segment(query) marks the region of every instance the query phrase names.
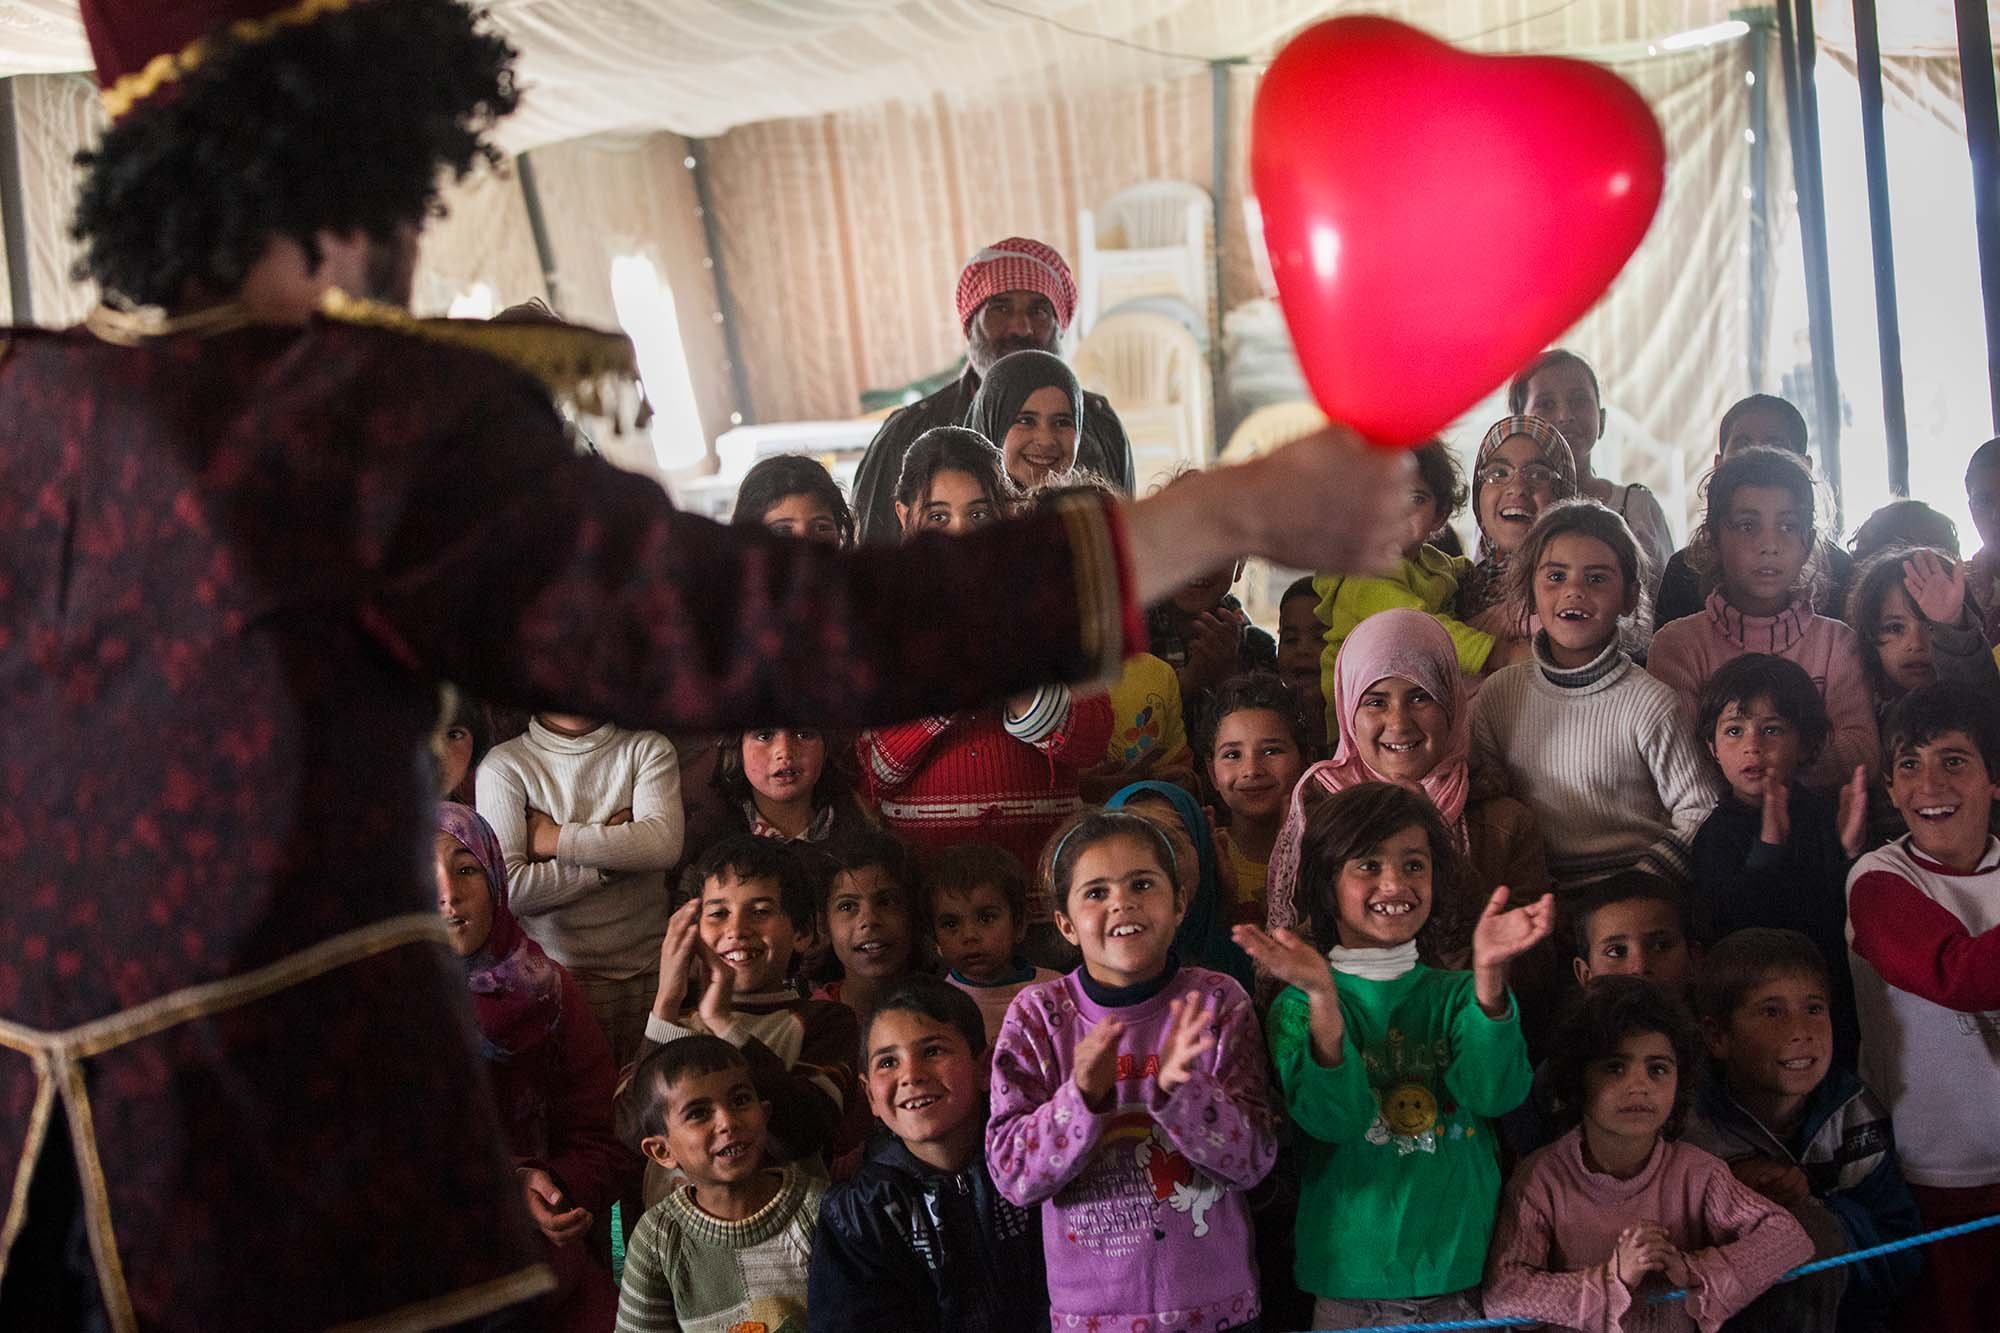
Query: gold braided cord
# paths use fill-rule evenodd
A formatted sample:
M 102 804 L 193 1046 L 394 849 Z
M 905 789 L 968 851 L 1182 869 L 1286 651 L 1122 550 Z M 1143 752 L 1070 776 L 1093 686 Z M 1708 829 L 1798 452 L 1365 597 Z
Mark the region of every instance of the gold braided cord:
M 176 52 L 162 52 L 137 71 L 124 75 L 100 92 L 100 99 L 108 116 L 115 121 L 166 85 L 202 64 L 213 48 L 213 39 L 202 36 Z M 358 0 L 298 0 L 262 18 L 238 20 L 228 26 L 229 34 L 239 42 L 250 44 L 268 40 L 286 28 L 302 26 L 329 14 L 350 8 Z

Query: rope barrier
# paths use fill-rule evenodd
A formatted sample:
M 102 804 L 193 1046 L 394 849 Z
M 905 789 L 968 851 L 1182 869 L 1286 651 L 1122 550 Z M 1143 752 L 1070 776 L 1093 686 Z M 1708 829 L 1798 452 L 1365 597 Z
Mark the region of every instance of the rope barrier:
M 2000 1215 L 1994 1215 L 1800 1265 L 1779 1276 L 1778 1283 L 1791 1281 L 1825 1271 L 1999 1226 Z M 1450 1333 L 1454 1331 L 1532 1327 L 1540 1326 L 1547 1321 L 1525 1318 L 1483 1318 L 1478 1319 L 1407 1323 L 1370 1327 L 1370 1333 Z M 1648 1302 L 1658 1304 L 1686 1298 L 1685 1288 L 1649 1296 Z

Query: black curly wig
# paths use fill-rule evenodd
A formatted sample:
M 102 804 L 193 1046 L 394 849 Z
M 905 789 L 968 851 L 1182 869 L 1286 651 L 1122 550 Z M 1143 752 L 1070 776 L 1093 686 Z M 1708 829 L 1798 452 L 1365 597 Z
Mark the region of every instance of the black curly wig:
M 98 147 L 76 158 L 84 176 L 71 234 L 84 246 L 76 276 L 95 280 L 108 296 L 136 305 L 175 306 L 191 287 L 222 297 L 234 294 L 273 237 L 290 237 L 318 265 L 317 233 L 360 233 L 383 244 L 437 212 L 441 183 L 502 160 L 486 136 L 517 104 L 512 47 L 459 0 L 365 0 L 251 44 L 217 33 L 204 59 L 110 127 Z

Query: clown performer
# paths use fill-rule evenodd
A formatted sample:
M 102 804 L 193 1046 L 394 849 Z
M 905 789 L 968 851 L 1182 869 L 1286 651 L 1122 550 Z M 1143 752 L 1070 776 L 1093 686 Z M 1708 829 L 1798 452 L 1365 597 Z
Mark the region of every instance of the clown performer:
M 74 231 L 106 305 L 78 328 L 7 331 L 0 371 L 0 998 L 0 1327 L 221 1330 L 343 1325 L 430 1327 L 483 1319 L 538 1297 L 550 1284 L 476 1059 L 466 983 L 427 888 L 433 793 L 423 756 L 445 680 L 484 700 L 662 730 L 785 724 L 855 727 L 972 707 L 1054 682 L 1105 679 L 1144 641 L 1139 606 L 1248 551 L 1304 568 L 1372 568 L 1394 541 L 1393 493 L 1404 464 L 1336 429 L 1136 504 L 1087 495 L 969 537 L 854 553 L 680 514 L 658 485 L 572 448 L 550 390 L 590 396 L 631 359 L 623 340 L 551 324 L 464 325 L 407 316 L 416 242 L 445 181 L 498 161 L 488 135 L 518 101 L 511 46 L 457 0 L 82 0 L 110 125 L 83 165 Z

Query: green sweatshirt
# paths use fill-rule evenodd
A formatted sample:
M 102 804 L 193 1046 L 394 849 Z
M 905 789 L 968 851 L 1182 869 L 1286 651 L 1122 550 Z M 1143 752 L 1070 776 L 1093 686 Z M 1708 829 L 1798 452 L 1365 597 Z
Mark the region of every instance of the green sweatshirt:
M 1523 1102 L 1533 1078 L 1515 1007 L 1504 1020 L 1489 1019 L 1477 1006 L 1472 973 L 1437 971 L 1420 964 L 1391 981 L 1336 974 L 1345 1029 L 1340 1065 L 1319 1065 L 1311 1049 L 1309 1001 L 1302 991 L 1289 987 L 1275 999 L 1266 1021 L 1269 1044 L 1290 1114 L 1303 1132 L 1303 1184 L 1296 1231 L 1296 1278 L 1302 1289 L 1330 1299 L 1419 1299 L 1479 1285 L 1501 1187 L 1494 1120 Z
M 1315 611 L 1324 630 L 1321 666 L 1323 696 L 1330 712 L 1335 695 L 1335 661 L 1348 634 L 1366 617 L 1387 609 L 1412 608 L 1435 616 L 1452 638 L 1463 673 L 1476 676 L 1483 668 L 1496 643 L 1495 637 L 1454 618 L 1454 600 L 1461 579 L 1472 563 L 1425 544 L 1414 559 L 1404 556 L 1391 574 L 1373 577 L 1322 574 L 1314 577 L 1313 588 L 1321 599 Z M 1346 719 L 1328 718 L 1328 736 L 1336 736 Z

